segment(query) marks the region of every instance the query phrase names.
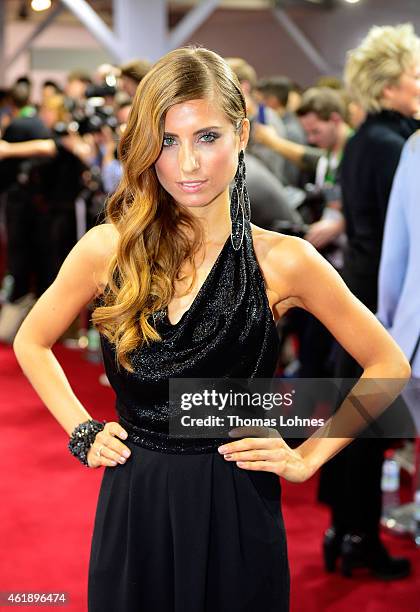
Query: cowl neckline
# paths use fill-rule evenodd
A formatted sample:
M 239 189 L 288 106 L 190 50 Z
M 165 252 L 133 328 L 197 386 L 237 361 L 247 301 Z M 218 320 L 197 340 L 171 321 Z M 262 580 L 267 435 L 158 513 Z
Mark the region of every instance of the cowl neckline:
M 231 238 L 229 235 L 225 242 L 205 279 L 187 310 L 183 313 L 178 321 L 173 323 L 169 319 L 167 306 L 160 310 L 154 313 L 154 321 L 158 320 L 164 323 L 168 328 L 177 328 L 193 313 L 202 296 L 215 274 L 222 260 L 223 256 L 228 249 L 231 242 Z

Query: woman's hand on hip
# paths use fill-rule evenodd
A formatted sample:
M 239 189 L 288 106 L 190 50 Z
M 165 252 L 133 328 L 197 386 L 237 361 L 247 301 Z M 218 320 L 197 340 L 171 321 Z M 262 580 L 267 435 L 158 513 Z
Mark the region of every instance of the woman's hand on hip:
M 303 482 L 310 478 L 313 474 L 313 470 L 296 449 L 290 448 L 276 430 L 275 437 L 264 438 L 254 437 L 244 438 L 240 440 L 227 443 L 217 449 L 222 454 L 226 461 L 234 461 L 239 468 L 256 471 L 266 471 L 271 472 L 292 482 Z
M 126 462 L 131 453 L 130 449 L 121 442 L 118 438 L 124 439 L 127 437 L 127 433 L 118 422 L 108 422 L 102 431 L 98 432 L 87 456 L 88 465 L 92 468 L 97 468 L 101 466 L 112 467 Z

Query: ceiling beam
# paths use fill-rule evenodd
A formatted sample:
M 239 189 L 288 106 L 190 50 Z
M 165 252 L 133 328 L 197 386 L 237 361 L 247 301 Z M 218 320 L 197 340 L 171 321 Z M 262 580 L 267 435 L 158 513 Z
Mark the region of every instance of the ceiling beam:
M 59 0 L 69 11 L 75 15 L 78 19 L 96 39 L 109 53 L 115 61 L 119 62 L 123 60 L 121 46 L 117 38 L 112 31 L 90 5 L 84 0 Z
M 278 9 L 273 9 L 274 16 L 290 37 L 302 51 L 307 58 L 318 70 L 321 74 L 332 74 L 334 73 L 333 69 L 308 38 L 305 34 L 295 23 L 283 9 L 276 8 Z
M 191 9 L 171 31 L 168 37 L 168 50 L 174 49 L 183 45 L 191 36 L 210 16 L 218 6 L 220 4 L 220 0 L 202 0 L 196 7 Z

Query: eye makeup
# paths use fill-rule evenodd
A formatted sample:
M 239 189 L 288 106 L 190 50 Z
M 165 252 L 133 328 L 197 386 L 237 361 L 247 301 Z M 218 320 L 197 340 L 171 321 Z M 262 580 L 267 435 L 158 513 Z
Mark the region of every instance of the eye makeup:
M 199 141 L 206 143 L 211 144 L 217 140 L 221 136 L 219 133 L 212 131 L 205 131 L 199 133 Z M 175 143 L 175 136 L 170 134 L 164 134 L 163 141 L 163 147 L 167 148 L 173 146 Z

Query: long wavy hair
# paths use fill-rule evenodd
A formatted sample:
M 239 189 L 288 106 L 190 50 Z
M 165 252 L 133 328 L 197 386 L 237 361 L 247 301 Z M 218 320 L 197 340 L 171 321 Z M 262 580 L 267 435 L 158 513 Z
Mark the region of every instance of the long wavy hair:
M 119 145 L 119 156 L 124 171 L 117 190 L 106 202 L 105 220 L 117 228 L 119 236 L 116 251 L 109 262 L 107 284 L 92 315 L 93 325 L 115 346 L 116 362 L 132 373 L 129 353 L 144 343 L 159 341 L 161 337 L 150 322 L 150 316 L 168 305 L 174 294 L 174 282 L 181 279 L 181 266 L 188 260 L 194 272 L 190 289 L 195 281 L 194 255 L 202 245 L 203 238 L 201 229 L 187 208 L 177 204 L 159 183 L 154 166 L 162 150 L 165 117 L 167 112 L 173 105 L 196 99 L 216 99 L 235 129 L 239 130 L 246 115 L 245 101 L 238 80 L 224 60 L 216 53 L 201 47 L 186 47 L 172 51 L 160 59 L 151 69 L 138 86 L 126 128 Z

